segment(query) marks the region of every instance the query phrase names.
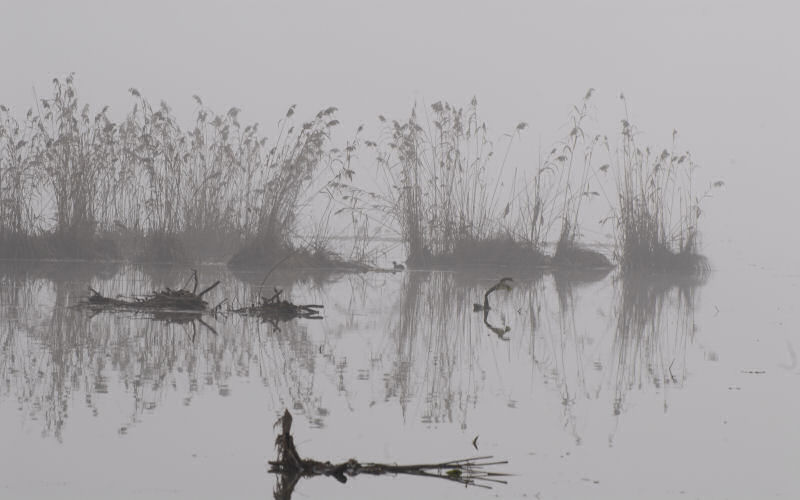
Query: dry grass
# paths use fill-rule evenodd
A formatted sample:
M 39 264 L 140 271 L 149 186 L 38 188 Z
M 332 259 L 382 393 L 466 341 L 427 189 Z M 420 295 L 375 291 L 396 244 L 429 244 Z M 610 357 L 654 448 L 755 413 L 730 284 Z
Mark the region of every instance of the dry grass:
M 377 196 L 379 208 L 398 226 L 406 246 L 408 263 L 413 266 L 423 266 L 447 261 L 456 262 L 466 255 L 464 249 L 472 243 L 489 241 L 502 231 L 504 218 L 510 208 L 501 204 L 503 197 L 499 181 L 505 167 L 505 154 L 502 159 L 495 156 L 494 144 L 488 135 L 486 124 L 480 120 L 477 102 L 474 98 L 466 108 L 457 108 L 448 103 L 436 102 L 420 117 L 416 105 L 406 122 L 390 121 L 381 116 L 385 140 L 372 143 L 377 153 L 378 169 L 383 181 L 383 192 Z M 508 145 L 509 149 L 515 135 L 511 133 Z M 526 124 L 519 124 L 516 131 L 522 130 Z
M 270 137 L 262 135 L 258 124 L 242 125 L 238 107 L 219 114 L 206 107 L 197 95 L 192 129 L 184 130 L 166 102 L 154 105 L 132 87 L 132 107 L 119 123 L 112 122 L 107 106 L 96 113 L 80 102 L 72 75 L 53 82 L 52 92 L 18 120 L 8 108 L 0 105 L 0 258 L 39 258 L 130 259 L 145 261 L 229 260 L 235 266 L 268 266 L 290 254 L 296 254 L 287 266 L 360 268 L 379 254 L 369 244 L 377 230 L 397 230 L 406 248 L 407 261 L 411 267 L 493 265 L 540 267 L 606 268 L 611 264 L 603 254 L 589 250 L 582 233 L 583 213 L 589 200 L 605 198 L 612 207 L 616 239 L 615 257 L 624 270 L 647 269 L 662 272 L 704 272 L 709 264 L 699 253 L 700 196 L 694 190 L 692 175 L 695 166 L 690 153 L 678 151 L 674 134 L 672 147 L 660 151 L 639 145 L 637 133 L 626 114 L 619 143 L 613 152 L 605 135 L 587 133 L 592 89 L 571 112 L 565 135 L 528 171 L 507 167 L 510 150 L 528 124 L 522 122 L 498 141 L 491 138 L 474 98 L 465 108 L 438 101 L 428 108 L 414 107 L 404 123 L 381 117 L 381 136 L 365 143 L 376 155 L 378 183 L 374 193 L 357 184 L 351 163 L 360 151 L 362 126 L 343 148 L 334 147 L 332 134 L 339 124 L 334 107 L 324 108 L 303 122 L 296 120 L 296 107 L 291 105 Z M 356 237 L 351 252 L 333 253 L 331 241 L 345 234 Z M 604 146 L 610 162 L 598 168 L 596 155 Z M 600 179 L 613 176 L 615 188 L 603 189 Z M 544 250 L 555 240 L 555 255 L 548 257 Z
M 636 129 L 627 118 L 622 121 L 621 143 L 614 155 L 617 175 L 617 206 L 615 215 L 616 223 L 617 257 L 624 271 L 645 270 L 668 273 L 704 273 L 708 268 L 707 260 L 699 254 L 698 235 L 698 222 L 701 215 L 700 203 L 709 193 L 697 196 L 693 183 L 693 173 L 697 167 L 688 151 L 679 151 L 677 147 L 677 131 L 673 131 L 673 142 L 670 148 L 659 151 L 638 145 Z
M 552 259 L 551 262 L 554 267 L 561 268 L 591 270 L 595 269 L 600 270 L 607 270 L 614 267 L 612 263 L 604 254 L 597 250 L 578 245 L 567 240 L 559 240 L 555 254 Z
M 454 243 L 454 247 L 450 253 L 442 255 L 425 255 L 421 256 L 413 262 L 413 266 L 443 268 L 466 268 L 479 267 L 521 269 L 545 268 L 550 266 L 551 258 L 525 242 L 519 242 L 508 236 L 500 236 L 481 239 L 460 239 Z
M 52 94 L 42 99 L 19 122 L 6 107 L 0 107 L 0 243 L 0 257 L 135 258 L 150 261 L 179 261 L 208 255 L 190 250 L 201 246 L 216 246 L 229 255 L 236 251 L 219 240 L 252 246 L 266 241 L 291 249 L 298 234 L 297 222 L 318 190 L 328 185 L 327 193 L 334 196 L 339 193 L 329 186 L 348 174 L 351 150 L 341 151 L 329 147 L 330 133 L 338 124 L 333 107 L 324 109 L 304 123 L 295 123 L 295 105 L 281 118 L 272 140 L 260 134 L 258 124 L 241 125 L 237 107 L 218 115 L 203 105 L 201 98 L 194 96 L 197 105 L 193 128 L 183 131 L 167 102 L 156 106 L 131 87 L 132 107 L 121 122 L 113 123 L 106 107 L 97 113 L 79 101 L 73 75 L 53 81 Z M 110 236 L 118 237 L 117 251 L 107 242 Z

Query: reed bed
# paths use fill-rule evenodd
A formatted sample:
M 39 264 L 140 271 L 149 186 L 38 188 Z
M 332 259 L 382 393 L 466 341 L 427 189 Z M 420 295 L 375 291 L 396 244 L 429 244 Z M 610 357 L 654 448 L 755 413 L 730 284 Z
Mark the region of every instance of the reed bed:
M 617 259 L 624 271 L 652 271 L 666 273 L 704 274 L 708 269 L 708 261 L 699 252 L 699 234 L 698 225 L 702 212 L 700 204 L 710 193 L 710 189 L 723 185 L 720 181 L 712 185 L 706 193 L 698 194 L 692 176 L 697 167 L 689 151 L 679 151 L 677 140 L 677 131 L 673 131 L 671 147 L 659 150 L 639 145 L 637 128 L 629 121 L 626 112 L 626 119 L 621 120 L 622 126 L 620 144 L 612 156 L 616 169 L 617 204 L 614 216 L 616 223 L 616 247 Z
M 380 116 L 383 130 L 379 140 L 366 142 L 378 153 L 376 161 L 383 184 L 378 193 L 357 193 L 367 199 L 397 227 L 406 247 L 409 265 L 416 267 L 506 266 L 516 268 L 549 268 L 556 267 L 609 268 L 613 265 L 603 254 L 582 244 L 580 236 L 581 210 L 587 198 L 600 197 L 590 186 L 596 167 L 594 153 L 601 141 L 601 135 L 590 136 L 584 130 L 584 122 L 590 114 L 591 89 L 569 116 L 569 132 L 555 143 L 550 152 L 535 165 L 525 169 L 508 164 L 513 144 L 529 125 L 523 121 L 497 141 L 490 137 L 486 123 L 481 120 L 476 99 L 462 109 L 445 102 L 436 102 L 427 110 L 412 109 L 410 117 L 403 123 Z M 555 235 L 558 242 L 552 255 L 547 255 L 547 248 Z
M 610 260 L 600 251 L 590 248 L 584 243 L 581 232 L 582 209 L 596 198 L 601 197 L 596 176 L 597 171 L 608 167 L 597 166 L 596 151 L 604 141 L 604 135 L 587 131 L 587 121 L 592 117 L 590 103 L 594 89 L 589 89 L 579 104 L 574 106 L 568 117 L 567 133 L 553 144 L 552 148 L 540 162 L 533 176 L 523 188 L 519 207 L 522 238 L 538 248 L 543 248 L 557 234 L 556 244 L 550 263 L 552 267 L 562 269 L 607 269 L 612 267 Z
M 525 260 L 540 260 L 542 256 L 538 249 L 515 240 L 506 221 L 511 206 L 504 202 L 508 193 L 500 186 L 507 158 L 514 139 L 528 124 L 520 123 L 508 138 L 506 149 L 499 159 L 495 154 L 495 144 L 490 138 L 486 124 L 479 116 L 477 100 L 473 98 L 468 106 L 460 108 L 445 102 L 436 102 L 427 110 L 419 111 L 415 105 L 409 118 L 402 123 L 379 116 L 382 126 L 382 139 L 367 144 L 376 149 L 378 169 L 383 184 L 375 205 L 399 228 L 407 251 L 408 264 L 416 267 L 469 264 L 483 261 L 491 253 L 493 242 L 501 242 Z
M 689 152 L 679 152 L 674 134 L 672 147 L 660 150 L 643 146 L 627 115 L 615 150 L 606 135 L 589 132 L 592 88 L 570 114 L 566 132 L 538 162 L 522 167 L 509 165 L 510 151 L 528 125 L 523 121 L 497 141 L 480 116 L 476 98 L 462 108 L 440 101 L 426 108 L 415 106 L 403 123 L 380 116 L 379 135 L 375 141 L 359 139 L 363 126 L 339 148 L 332 137 L 339 124 L 336 107 L 327 107 L 301 122 L 293 104 L 279 121 L 271 138 L 262 134 L 258 123 L 242 124 L 238 107 L 218 114 L 193 95 L 196 107 L 191 127 L 184 128 L 167 103 L 154 104 L 134 88 L 129 89 L 133 105 L 121 121 L 113 122 L 107 106 L 96 112 L 79 100 L 73 75 L 52 81 L 52 91 L 18 120 L 6 106 L 0 106 L 0 258 L 129 259 L 143 261 L 226 261 L 235 266 L 267 266 L 285 260 L 287 266 L 367 271 L 379 255 L 370 244 L 378 230 L 396 231 L 404 245 L 408 264 L 413 267 L 507 266 L 518 268 L 608 269 L 613 263 L 601 252 L 589 247 L 583 233 L 586 208 L 594 200 L 607 201 L 615 236 L 614 256 L 622 268 L 703 273 L 709 265 L 698 253 L 700 205 L 708 192 L 698 196 L 691 177 L 696 166 Z M 365 149 L 375 153 L 376 182 L 356 177 L 354 162 Z M 352 250 L 343 256 L 333 250 L 332 240 L 345 234 L 353 238 Z M 604 151 L 609 159 L 602 166 L 597 156 Z
M 353 176 L 346 158 L 350 153 L 329 147 L 331 132 L 338 124 L 335 107 L 325 108 L 305 122 L 295 123 L 295 105 L 280 120 L 273 140 L 261 135 L 258 124 L 241 125 L 238 107 L 218 115 L 205 106 L 199 96 L 193 96 L 197 105 L 192 129 L 184 130 L 166 102 L 154 105 L 137 90 L 131 87 L 132 108 L 118 124 L 110 119 L 107 106 L 97 113 L 80 103 L 72 74 L 63 80 L 54 79 L 52 93 L 27 112 L 23 121 L 18 121 L 4 105 L 0 112 L 0 257 L 27 257 L 129 258 L 148 261 L 174 261 L 195 258 L 221 258 L 235 254 L 235 262 L 245 264 L 293 249 L 298 239 L 297 217 L 309 206 L 308 197 L 322 190 L 336 197 L 336 184 L 345 175 Z M 317 248 L 324 249 L 326 241 L 318 241 Z M 331 254 L 318 251 L 317 259 Z

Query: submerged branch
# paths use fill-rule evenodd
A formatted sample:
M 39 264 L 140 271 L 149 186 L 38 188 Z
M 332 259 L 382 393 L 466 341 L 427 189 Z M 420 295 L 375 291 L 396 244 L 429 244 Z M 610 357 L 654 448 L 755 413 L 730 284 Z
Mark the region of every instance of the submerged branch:
M 484 298 L 484 302 L 482 305 L 477 303 L 474 304 L 474 312 L 487 311 L 491 309 L 488 300 L 491 294 L 498 290 L 502 290 L 511 291 L 511 287 L 508 283 L 514 280 L 509 277 L 504 277 L 497 283 L 488 289 L 485 293 Z

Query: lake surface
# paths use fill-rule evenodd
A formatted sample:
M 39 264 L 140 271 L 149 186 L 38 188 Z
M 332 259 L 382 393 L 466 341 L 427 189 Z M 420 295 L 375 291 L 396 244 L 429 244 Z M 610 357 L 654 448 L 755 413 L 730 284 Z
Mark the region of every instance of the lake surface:
M 704 281 L 660 278 L 623 278 L 617 273 L 514 276 L 513 290 L 493 293 L 489 315 L 472 309 L 505 271 L 344 274 L 274 273 L 266 286 L 279 288 L 296 303 L 325 305 L 323 319 L 270 323 L 229 313 L 183 322 L 131 313 L 90 312 L 78 306 L 90 285 L 107 296 L 141 294 L 165 287 L 179 288 L 191 274 L 186 268 L 72 263 L 3 263 L 0 275 L 0 498 L 272 498 L 277 477 L 269 473 L 267 461 L 275 458 L 276 419 L 288 408 L 294 416 L 293 434 L 301 456 L 321 460 L 423 464 L 487 454 L 510 463 L 489 468 L 512 475 L 489 490 L 444 480 L 407 476 L 353 477 L 344 485 L 329 477 L 300 479 L 292 498 L 800 498 L 800 412 L 798 351 L 800 276 L 746 265 L 722 266 Z M 264 271 L 234 273 L 224 267 L 200 267 L 201 285 L 223 280 L 210 294 L 209 303 L 246 304 L 255 297 Z

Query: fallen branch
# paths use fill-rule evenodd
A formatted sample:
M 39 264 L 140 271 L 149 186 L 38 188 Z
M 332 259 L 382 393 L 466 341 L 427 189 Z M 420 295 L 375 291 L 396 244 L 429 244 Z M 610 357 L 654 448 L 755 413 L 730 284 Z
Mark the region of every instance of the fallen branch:
M 491 287 L 485 292 L 483 304 L 475 303 L 473 307 L 474 312 L 487 311 L 491 309 L 488 299 L 491 294 L 496 291 L 502 289 L 502 290 L 511 291 L 512 289 L 508 282 L 514 281 L 509 277 L 504 277 L 497 283 Z
M 469 486 L 491 488 L 491 483 L 506 484 L 505 480 L 499 478 L 509 474 L 487 471 L 485 467 L 507 464 L 507 461 L 492 461 L 492 456 L 481 456 L 435 463 L 404 465 L 373 463 L 361 463 L 354 459 L 339 463 L 324 462 L 301 458 L 294 444 L 294 440 L 291 434 L 292 417 L 289 411 L 285 410 L 284 415 L 275 423 L 281 425 L 282 431 L 276 440 L 278 459 L 270 462 L 270 472 L 280 474 L 274 498 L 289 499 L 294 488 L 301 477 L 330 476 L 344 484 L 348 478 L 363 474 L 375 475 L 402 474 L 445 479 Z
M 143 296 L 123 297 L 112 298 L 103 296 L 100 292 L 90 287 L 88 299 L 82 305 L 88 306 L 94 309 L 115 310 L 152 310 L 175 311 L 209 311 L 208 304 L 202 297 L 220 284 L 219 280 L 197 294 L 198 283 L 197 272 L 193 271 L 192 275 L 180 290 L 173 290 L 169 288 Z M 194 285 L 191 291 L 185 288 L 193 278 Z

